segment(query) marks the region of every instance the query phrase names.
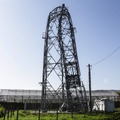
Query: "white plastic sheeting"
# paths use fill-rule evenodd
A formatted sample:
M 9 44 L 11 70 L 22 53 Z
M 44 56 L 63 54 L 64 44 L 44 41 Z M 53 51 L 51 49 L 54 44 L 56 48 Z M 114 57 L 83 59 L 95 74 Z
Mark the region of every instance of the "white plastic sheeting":
M 114 111 L 115 107 L 114 102 L 108 99 L 104 98 L 100 100 L 95 100 L 94 103 L 93 110 L 98 111 L 112 112 Z

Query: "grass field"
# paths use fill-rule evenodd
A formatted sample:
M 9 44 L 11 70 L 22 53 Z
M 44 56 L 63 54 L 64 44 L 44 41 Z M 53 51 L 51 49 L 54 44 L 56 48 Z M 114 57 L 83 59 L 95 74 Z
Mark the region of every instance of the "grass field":
M 89 114 L 91 113 L 85 114 L 78 114 L 72 113 L 74 114 L 68 113 L 70 114 L 66 113 L 59 113 L 57 118 L 57 114 L 55 113 L 41 113 L 40 116 L 40 120 L 120 120 L 120 108 L 115 111 L 117 112 L 111 113 L 95 113 Z M 26 111 L 20 110 L 18 116 L 18 120 L 38 120 L 38 114 L 32 113 L 31 112 L 33 111 Z M 17 113 L 15 110 L 14 116 L 10 117 L 9 115 L 9 120 L 17 120 Z M 8 120 L 8 118 L 6 114 L 6 118 L 5 120 Z M 0 120 L 4 120 L 3 117 L 1 117 Z

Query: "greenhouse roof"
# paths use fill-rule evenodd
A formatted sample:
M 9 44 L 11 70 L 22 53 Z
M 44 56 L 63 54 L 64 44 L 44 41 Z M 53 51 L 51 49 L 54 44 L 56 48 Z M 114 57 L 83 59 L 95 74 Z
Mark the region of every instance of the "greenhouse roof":
M 42 91 L 40 90 L 29 90 L 15 89 L 0 89 L 0 96 L 41 96 L 42 95 Z M 119 96 L 115 91 L 111 90 L 96 90 L 92 91 L 92 96 Z M 86 94 L 87 92 L 87 96 L 89 96 L 89 92 L 87 90 Z

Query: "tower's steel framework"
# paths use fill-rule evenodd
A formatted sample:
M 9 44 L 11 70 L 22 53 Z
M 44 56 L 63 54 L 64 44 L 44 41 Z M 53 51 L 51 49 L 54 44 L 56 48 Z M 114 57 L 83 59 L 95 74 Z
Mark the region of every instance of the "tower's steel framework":
M 61 104 L 66 101 L 68 110 L 81 111 L 85 110 L 86 106 L 85 105 L 86 101 L 82 83 L 81 84 L 80 73 L 79 64 L 78 59 L 76 46 L 74 32 L 74 28 L 73 26 L 71 17 L 69 12 L 63 3 L 63 5 L 58 7 L 57 7 L 50 12 L 48 18 L 46 29 L 46 31 L 43 37 L 45 39 L 44 48 L 44 56 L 43 71 L 42 90 L 42 109 L 45 110 L 49 108 L 51 103 L 55 103 L 56 101 Z

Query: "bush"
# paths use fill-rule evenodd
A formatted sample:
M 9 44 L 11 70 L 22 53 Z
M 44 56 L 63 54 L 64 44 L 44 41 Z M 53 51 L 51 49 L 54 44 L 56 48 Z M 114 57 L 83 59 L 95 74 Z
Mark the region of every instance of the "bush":
M 0 105 L 0 117 L 3 117 L 4 113 L 4 109 L 5 110 L 3 106 Z

